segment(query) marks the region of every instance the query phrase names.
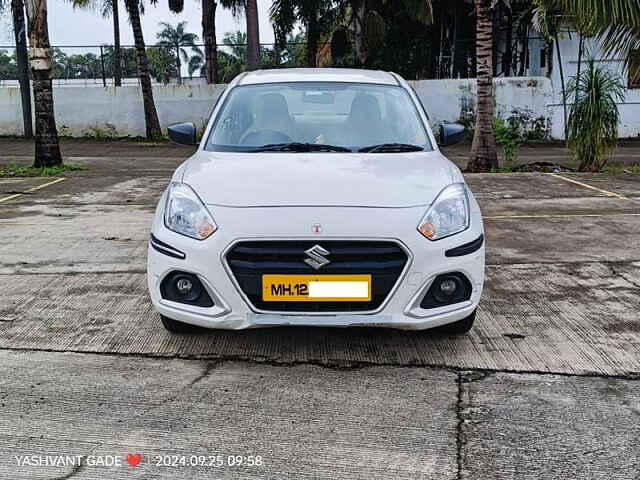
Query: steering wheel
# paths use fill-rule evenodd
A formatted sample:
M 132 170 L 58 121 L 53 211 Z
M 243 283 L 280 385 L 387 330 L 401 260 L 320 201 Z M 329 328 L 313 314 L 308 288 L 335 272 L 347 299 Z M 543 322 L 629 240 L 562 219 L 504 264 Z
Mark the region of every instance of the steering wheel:
M 265 129 L 251 132 L 245 135 L 240 141 L 241 145 L 259 146 L 261 145 L 281 143 L 287 143 L 292 141 L 291 137 L 284 133 L 276 130 Z

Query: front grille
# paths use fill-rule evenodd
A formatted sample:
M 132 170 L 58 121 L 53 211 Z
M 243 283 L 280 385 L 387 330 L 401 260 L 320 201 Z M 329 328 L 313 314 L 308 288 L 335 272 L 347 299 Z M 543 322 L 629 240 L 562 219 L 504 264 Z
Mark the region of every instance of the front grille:
M 253 306 L 259 310 L 285 312 L 363 312 L 376 310 L 382 305 L 398 280 L 408 260 L 406 253 L 397 243 L 388 241 L 322 241 L 249 241 L 237 243 L 226 255 L 227 263 L 239 286 Z M 262 274 L 372 274 L 371 301 L 365 302 L 267 302 L 262 300 Z M 309 258 L 304 252 L 315 245 L 319 245 L 331 253 L 326 257 L 332 262 L 317 271 L 303 261 Z

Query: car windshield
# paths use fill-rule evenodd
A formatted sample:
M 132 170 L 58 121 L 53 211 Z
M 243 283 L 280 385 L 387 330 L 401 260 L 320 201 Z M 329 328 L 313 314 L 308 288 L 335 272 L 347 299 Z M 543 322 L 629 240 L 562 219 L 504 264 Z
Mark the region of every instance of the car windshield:
M 327 82 L 292 82 L 241 86 L 231 90 L 217 116 L 206 146 L 206 150 L 247 152 L 270 151 L 356 152 L 363 151 L 386 152 L 433 150 L 429 138 L 413 101 L 404 88 L 386 85 Z

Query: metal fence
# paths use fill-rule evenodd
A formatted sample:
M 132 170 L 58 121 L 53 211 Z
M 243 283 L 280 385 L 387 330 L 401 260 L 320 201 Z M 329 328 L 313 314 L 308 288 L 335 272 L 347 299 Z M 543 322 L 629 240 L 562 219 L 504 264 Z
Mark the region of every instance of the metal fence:
M 114 84 L 116 55 L 113 45 L 79 45 L 75 46 L 51 46 L 52 68 L 52 78 L 56 84 L 80 85 L 95 84 L 107 86 Z M 204 44 L 177 47 L 152 44 L 146 47 L 149 68 L 153 81 L 159 83 L 173 83 L 184 80 L 192 80 L 205 77 Z M 275 44 L 261 44 L 260 48 L 262 68 L 286 68 L 306 66 L 306 43 L 290 43 L 278 49 Z M 247 44 L 219 44 L 217 48 L 218 71 L 219 81 L 224 84 L 247 68 Z M 134 46 L 124 44 L 120 49 L 119 62 L 123 84 L 137 84 L 136 50 Z M 17 81 L 17 68 L 15 58 L 15 46 L 0 46 L 0 84 L 10 84 Z
M 394 70 L 409 79 L 426 79 L 468 78 L 475 76 L 475 39 L 460 39 L 450 45 L 445 42 L 431 55 L 417 58 L 416 52 L 386 52 L 378 60 L 367 66 L 375 69 Z M 115 51 L 113 45 L 80 45 L 76 46 L 55 46 L 51 48 L 53 81 L 59 85 L 113 85 L 115 81 Z M 147 45 L 147 54 L 151 76 L 155 83 L 201 82 L 205 74 L 204 44 L 177 46 Z M 499 41 L 495 42 L 495 76 L 548 75 L 549 62 L 538 37 L 514 38 L 514 52 L 508 51 Z M 261 68 L 286 68 L 307 66 L 307 47 L 305 43 L 290 43 L 279 47 L 272 43 L 260 44 Z M 241 43 L 217 45 L 218 79 L 219 83 L 226 83 L 247 68 L 247 45 Z M 316 61 L 320 66 L 363 67 L 357 60 L 354 44 L 349 47 L 349 53 L 337 61 L 331 58 L 330 46 L 326 43 L 319 43 Z M 125 45 L 120 47 L 119 59 L 122 84 L 138 84 L 135 47 Z M 0 86 L 17 83 L 17 71 L 14 46 L 0 46 Z

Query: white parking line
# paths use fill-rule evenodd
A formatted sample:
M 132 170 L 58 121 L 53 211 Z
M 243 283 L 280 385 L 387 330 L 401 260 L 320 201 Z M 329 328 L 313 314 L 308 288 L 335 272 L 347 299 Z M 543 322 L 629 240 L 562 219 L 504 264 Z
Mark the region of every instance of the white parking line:
M 583 187 L 614 197 L 626 200 L 634 201 L 634 199 L 629 198 L 619 194 L 605 190 L 583 183 L 563 176 L 553 173 L 548 173 L 548 175 L 552 176 Z
M 21 193 L 11 195 L 7 197 L 0 199 L 0 203 L 2 203 L 22 196 L 26 193 L 30 193 L 41 189 L 54 184 L 64 181 L 67 178 L 58 178 L 50 182 L 25 190 Z

